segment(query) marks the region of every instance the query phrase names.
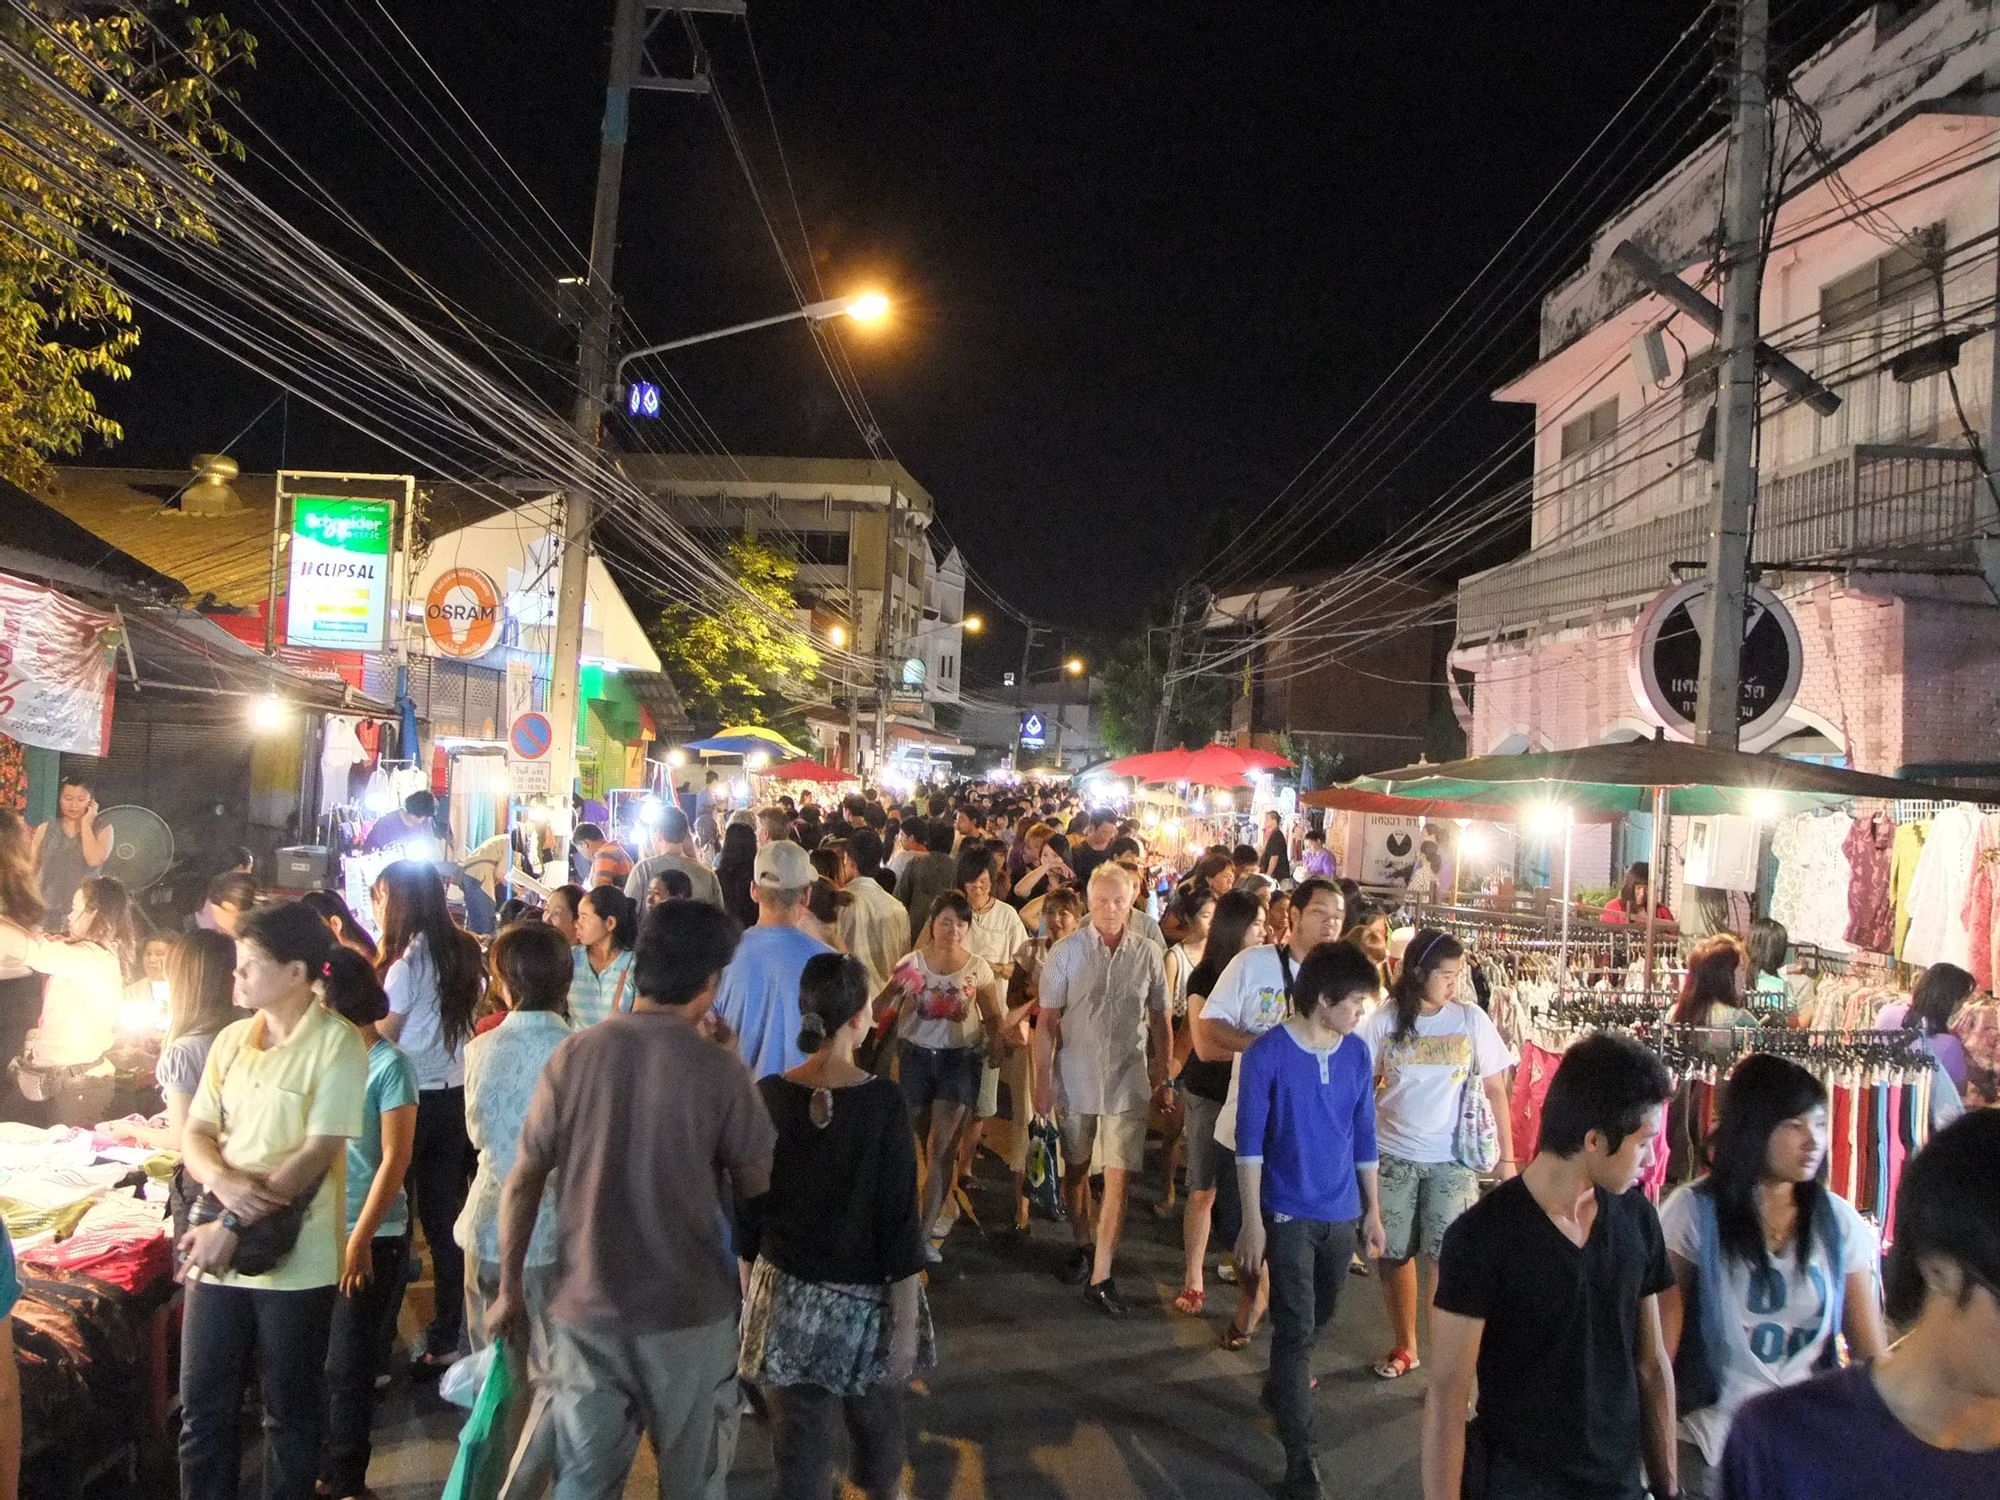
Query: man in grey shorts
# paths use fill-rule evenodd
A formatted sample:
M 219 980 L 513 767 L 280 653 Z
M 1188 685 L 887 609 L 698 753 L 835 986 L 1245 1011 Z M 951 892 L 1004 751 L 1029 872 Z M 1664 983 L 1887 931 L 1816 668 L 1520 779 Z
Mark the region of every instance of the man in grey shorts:
M 1112 1266 L 1123 1223 L 1129 1178 L 1142 1167 L 1150 1096 L 1162 1086 L 1171 1052 L 1162 950 L 1133 931 L 1129 921 L 1136 884 L 1130 872 L 1107 860 L 1092 871 L 1088 892 L 1089 922 L 1050 949 L 1040 982 L 1041 1018 L 1035 1034 L 1035 1108 L 1049 1115 L 1060 1105 L 1065 1163 L 1065 1186 L 1077 1247 L 1063 1279 L 1086 1284 L 1086 1300 L 1109 1316 L 1122 1316 L 1127 1310 L 1112 1281 Z M 1101 1148 L 1104 1182 L 1102 1205 L 1091 1214 L 1089 1180 L 1093 1148 Z

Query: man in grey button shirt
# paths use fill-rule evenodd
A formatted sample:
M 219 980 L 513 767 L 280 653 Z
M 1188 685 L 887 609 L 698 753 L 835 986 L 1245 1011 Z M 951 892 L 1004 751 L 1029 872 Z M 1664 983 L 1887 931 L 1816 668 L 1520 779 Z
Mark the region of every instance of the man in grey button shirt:
M 692 841 L 689 819 L 681 809 L 671 806 L 664 809 L 653 837 L 650 855 L 635 866 L 627 880 L 624 893 L 644 913 L 648 886 L 653 876 L 667 869 L 679 870 L 689 878 L 693 898 L 719 908 L 723 905 L 719 883 L 714 873 L 698 857 Z
M 1051 1115 L 1060 1101 L 1066 1188 L 1077 1249 L 1064 1277 L 1073 1284 L 1088 1282 L 1085 1299 L 1110 1317 L 1127 1311 L 1112 1282 L 1112 1267 L 1124 1217 L 1129 1178 L 1142 1167 L 1150 1097 L 1163 1083 L 1171 1051 L 1162 950 L 1133 931 L 1130 922 L 1135 885 L 1131 872 L 1107 860 L 1092 872 L 1088 888 L 1089 922 L 1049 950 L 1039 983 L 1041 1012 L 1035 1035 L 1035 1109 Z M 1104 1198 L 1095 1217 L 1090 1210 L 1089 1177 L 1093 1147 L 1102 1146 Z

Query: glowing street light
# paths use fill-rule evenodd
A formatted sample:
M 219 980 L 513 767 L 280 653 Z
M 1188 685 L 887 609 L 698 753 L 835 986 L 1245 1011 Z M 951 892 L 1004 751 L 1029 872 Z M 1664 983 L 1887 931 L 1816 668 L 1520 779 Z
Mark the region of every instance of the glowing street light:
M 976 614 L 972 614 L 964 617 L 960 623 L 965 633 L 977 635 L 984 630 L 984 622 L 982 617 Z
M 1064 663 L 1064 670 L 1071 676 L 1081 676 L 1085 669 L 1085 662 L 1079 657 L 1071 657 Z
M 865 324 L 879 321 L 886 317 L 889 311 L 889 300 L 884 294 L 877 292 L 868 292 L 847 300 L 842 310 L 852 320 Z
M 836 648 L 845 648 L 849 638 L 847 628 L 842 624 L 836 623 L 829 628 L 828 637 L 830 644 Z

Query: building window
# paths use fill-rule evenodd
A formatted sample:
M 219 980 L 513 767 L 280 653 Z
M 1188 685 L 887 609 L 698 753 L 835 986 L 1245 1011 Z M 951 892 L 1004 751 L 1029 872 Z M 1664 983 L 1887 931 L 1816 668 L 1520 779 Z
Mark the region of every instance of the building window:
M 1561 457 L 1566 460 L 1584 453 L 1608 440 L 1616 430 L 1618 418 L 1618 401 L 1614 397 L 1564 424 L 1561 430 Z
M 1934 225 L 1869 263 L 1820 287 L 1820 325 L 1823 332 L 1865 321 L 1881 311 L 1920 294 L 1929 295 L 1942 269 L 1943 225 Z

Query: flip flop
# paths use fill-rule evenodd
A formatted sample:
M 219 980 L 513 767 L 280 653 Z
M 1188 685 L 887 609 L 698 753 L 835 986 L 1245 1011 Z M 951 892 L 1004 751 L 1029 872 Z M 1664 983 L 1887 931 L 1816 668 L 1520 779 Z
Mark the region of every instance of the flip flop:
M 1240 1329 L 1233 1319 L 1221 1339 L 1221 1348 L 1232 1351 L 1239 1351 L 1248 1347 L 1252 1336 Z
M 1194 1288 L 1184 1288 L 1173 1304 L 1177 1310 L 1185 1315 L 1198 1317 L 1203 1314 L 1205 1307 L 1205 1290 Z
M 1415 1351 L 1404 1348 L 1396 1348 L 1372 1367 L 1374 1375 L 1385 1380 L 1397 1379 L 1422 1366 Z

